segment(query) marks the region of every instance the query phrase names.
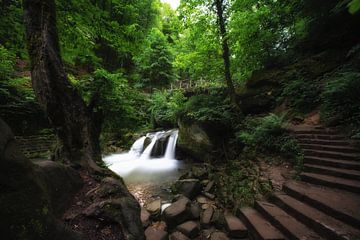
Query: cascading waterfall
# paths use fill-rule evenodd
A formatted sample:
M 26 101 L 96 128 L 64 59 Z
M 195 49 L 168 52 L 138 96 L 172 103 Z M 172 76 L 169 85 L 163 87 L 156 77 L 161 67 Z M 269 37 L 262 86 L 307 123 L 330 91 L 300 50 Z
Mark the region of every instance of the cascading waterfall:
M 104 157 L 104 161 L 111 170 L 123 177 L 126 182 L 136 182 L 157 180 L 162 181 L 165 179 L 174 178 L 178 175 L 177 171 L 181 161 L 175 160 L 176 144 L 178 137 L 178 130 L 174 129 L 175 130 L 161 131 L 153 133 L 149 133 L 145 136 L 143 136 L 136 140 L 132 146 L 129 152 L 126 153 L 114 154 Z

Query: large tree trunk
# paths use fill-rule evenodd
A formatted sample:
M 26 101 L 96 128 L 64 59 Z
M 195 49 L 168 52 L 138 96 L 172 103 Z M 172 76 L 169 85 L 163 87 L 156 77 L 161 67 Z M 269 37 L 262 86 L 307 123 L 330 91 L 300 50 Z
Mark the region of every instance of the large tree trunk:
M 97 124 L 92 110 L 88 108 L 78 92 L 74 88 L 68 80 L 60 54 L 60 51 L 56 24 L 55 0 L 24 0 L 23 2 L 28 50 L 31 62 L 31 70 L 32 84 L 39 102 L 46 112 L 51 123 L 55 128 L 61 144 L 61 158 L 71 163 L 75 163 L 85 167 L 100 170 L 95 161 L 101 160 L 101 154 L 99 144 L 100 124 Z
M 230 52 L 228 44 L 227 37 L 225 22 L 223 7 L 223 0 L 215 0 L 217 18 L 218 22 L 220 35 L 222 46 L 223 53 L 222 55 L 224 63 L 224 70 L 225 78 L 229 93 L 229 95 L 232 101 L 237 108 L 240 109 L 239 103 L 238 103 L 235 90 L 231 76 L 230 63 Z

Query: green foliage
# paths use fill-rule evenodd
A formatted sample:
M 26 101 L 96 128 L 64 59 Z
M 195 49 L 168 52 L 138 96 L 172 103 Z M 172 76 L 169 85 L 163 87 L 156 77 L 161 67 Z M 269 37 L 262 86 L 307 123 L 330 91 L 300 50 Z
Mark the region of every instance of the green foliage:
M 168 41 L 162 32 L 158 28 L 153 28 L 146 40 L 147 42 L 144 47 L 142 54 L 137 57 L 136 60 L 141 75 L 140 86 L 151 87 L 149 88 L 163 87 L 167 86 L 176 79 L 173 70 L 172 61 L 173 57 L 170 49 Z
M 223 94 L 217 91 L 207 94 L 199 94 L 192 97 L 184 104 L 183 108 L 179 111 L 179 115 L 184 121 L 195 122 L 202 124 L 220 124 L 228 127 L 232 126 L 237 117 L 232 105 L 230 103 L 230 99 L 226 98 Z
M 360 88 L 360 72 L 341 72 L 343 73 L 338 73 L 330 77 L 325 86 L 322 95 L 323 102 L 321 112 L 323 118 L 329 122 L 348 125 L 357 126 L 354 128 L 360 129 L 360 94 L 359 96 Z
M 114 132 L 119 134 L 146 124 L 146 112 L 147 102 L 145 96 L 141 93 L 130 87 L 127 80 L 122 73 L 111 73 L 103 69 L 98 69 L 92 75 L 84 77 L 77 81 L 75 79 L 75 84 L 88 104 L 94 106 L 95 112 L 100 112 L 104 117 L 103 127 L 105 132 Z
M 247 117 L 244 121 L 241 127 L 241 130 L 236 133 L 237 141 L 245 145 L 245 150 L 248 151 L 276 154 L 280 154 L 285 157 L 290 159 L 296 165 L 301 164 L 301 151 L 295 139 L 289 135 L 283 127 L 284 123 L 284 115 L 281 116 L 270 113 L 270 114 L 264 117 L 255 118 L 251 117 Z
M 252 206 L 255 200 L 264 195 L 272 191 L 272 186 L 270 181 L 265 181 L 261 179 L 261 174 L 255 163 L 253 161 L 245 160 L 235 161 L 228 162 L 223 172 L 214 173 L 212 177 L 215 181 L 217 186 L 216 191 L 218 198 L 226 207 L 231 208 L 235 210 L 243 206 Z
M 301 77 L 295 79 L 288 82 L 282 82 L 282 91 L 281 96 L 279 100 L 282 101 L 286 101 L 290 107 L 294 108 L 297 111 L 305 113 L 312 110 L 319 105 L 320 101 L 320 89 L 319 84 L 315 81 L 311 80 L 307 80 Z
M 176 117 L 178 112 L 181 108 L 186 100 L 181 90 L 176 90 L 174 91 L 158 91 L 154 92 L 151 96 L 151 108 L 150 106 L 151 117 L 153 120 L 153 124 L 156 128 L 158 126 L 167 127 L 171 127 L 176 126 L 177 122 L 177 118 Z
M 360 0 L 352 0 L 348 3 L 349 11 L 350 13 L 354 14 L 358 12 L 359 10 L 360 12 Z
M 0 43 L 0 81 L 8 79 L 12 76 L 14 71 L 15 57 L 12 53 L 3 46 Z
M 141 0 L 129 1 L 111 0 L 103 1 L 75 0 L 69 1 L 57 0 L 58 22 L 59 35 L 63 56 L 66 62 L 90 68 L 90 70 L 101 66 L 108 69 L 114 70 L 120 67 L 128 68 L 131 64 L 131 57 L 137 53 L 142 42 L 155 20 L 155 15 L 158 10 L 157 2 L 153 0 Z

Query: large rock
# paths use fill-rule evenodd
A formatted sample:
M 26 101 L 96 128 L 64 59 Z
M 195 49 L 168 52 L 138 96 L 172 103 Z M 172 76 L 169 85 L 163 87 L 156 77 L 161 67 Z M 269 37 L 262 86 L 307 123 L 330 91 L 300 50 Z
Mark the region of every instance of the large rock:
M 193 199 L 198 195 L 199 195 L 202 189 L 202 187 L 199 180 L 197 179 L 182 179 L 184 180 L 179 180 L 175 183 L 175 187 L 178 192 L 191 199 Z
M 216 231 L 217 232 L 213 232 L 211 235 L 210 240 L 229 240 L 229 239 L 225 233 L 224 232 Z
M 148 227 L 145 231 L 146 240 L 168 240 L 168 233 L 160 229 L 158 229 L 154 227 Z
M 206 161 L 212 159 L 212 152 L 214 148 L 208 135 L 199 125 L 195 124 L 190 124 L 183 122 L 179 120 L 178 122 L 179 130 L 179 135 L 177 144 L 178 150 L 184 154 L 193 158 L 199 161 Z
M 209 228 L 211 224 L 211 221 L 214 211 L 213 207 L 209 207 L 209 208 L 202 212 L 200 220 L 200 223 L 203 228 Z
M 182 197 L 165 209 L 163 213 L 163 217 L 168 226 L 171 228 L 175 227 L 175 226 L 184 222 L 192 218 L 191 207 L 191 202 L 188 198 L 184 197 Z
M 40 167 L 33 164 L 27 159 L 24 156 L 18 148 L 12 132 L 4 122 L 0 119 L 0 187 L 1 191 L 0 198 L 0 230 L 2 239 L 31 240 L 44 240 L 48 239 L 59 240 L 67 239 L 71 240 L 80 238 L 76 234 L 67 230 L 61 225 L 56 222 L 55 215 L 59 214 L 62 207 L 54 209 L 53 197 L 58 193 L 48 193 L 51 187 L 51 183 L 44 182 L 43 176 L 39 176 Z M 68 201 L 71 197 L 73 190 L 70 190 L 67 197 L 63 198 L 67 205 Z M 60 164 L 56 164 L 61 168 Z
M 120 224 L 127 240 L 138 240 L 145 239 L 141 219 L 140 220 L 141 213 L 141 209 L 139 204 L 133 196 L 129 192 L 123 182 L 122 179 L 113 177 L 105 177 L 102 181 L 99 187 L 89 195 L 94 199 L 94 203 L 85 210 L 84 214 L 88 216 L 106 220 L 110 222 L 114 222 Z
M 147 210 L 150 214 L 152 219 L 156 220 L 160 218 L 161 212 L 161 206 L 162 202 L 160 198 L 149 203 L 146 208 Z
M 50 161 L 41 161 L 36 164 L 40 167 L 35 170 L 39 176 L 44 184 L 49 195 L 54 212 L 57 216 L 61 216 L 68 206 L 74 195 L 83 185 L 82 180 L 78 173 L 73 169 L 71 167 L 65 166 L 56 162 Z
M 141 217 L 142 226 L 145 228 L 149 226 L 150 222 L 150 214 L 145 208 L 141 208 L 141 214 L 140 219 Z
M 176 227 L 177 230 L 187 236 L 191 238 L 193 238 L 199 235 L 200 230 L 199 228 L 199 224 L 197 222 L 193 221 L 188 221 Z
M 187 237 L 187 236 L 180 232 L 177 231 L 173 233 L 170 235 L 170 240 L 189 240 L 191 239 Z

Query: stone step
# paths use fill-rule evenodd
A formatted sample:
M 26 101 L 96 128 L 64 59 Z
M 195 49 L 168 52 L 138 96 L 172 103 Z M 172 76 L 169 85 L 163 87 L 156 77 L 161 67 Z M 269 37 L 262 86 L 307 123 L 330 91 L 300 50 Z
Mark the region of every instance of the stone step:
M 239 216 L 246 226 L 248 228 L 251 239 L 258 240 L 281 240 L 286 239 L 282 233 L 269 223 L 259 212 L 254 209 L 249 207 L 246 207 L 239 210 Z
M 300 146 L 304 149 L 318 150 L 323 151 L 321 150 L 329 151 L 345 153 L 355 153 L 359 154 L 359 150 L 353 147 L 349 146 L 335 146 L 323 144 L 300 144 Z
M 354 142 L 350 140 L 331 140 L 313 139 L 298 139 L 298 142 L 301 144 L 316 144 L 332 146 L 350 146 L 354 144 Z
M 304 159 L 304 163 L 319 165 L 335 167 L 339 168 L 348 169 L 360 170 L 360 162 L 356 161 L 342 160 L 333 159 L 329 158 L 313 157 L 305 156 Z
M 278 206 L 295 218 L 319 234 L 327 239 L 341 240 L 356 239 L 360 239 L 360 230 L 352 227 L 308 205 L 284 193 L 277 193 L 272 196 L 273 202 Z
M 263 216 L 271 222 L 271 224 L 278 228 L 284 235 L 290 239 L 295 239 L 300 240 L 305 239 L 309 240 L 322 239 L 318 234 L 314 232 L 306 226 L 288 214 L 277 206 L 268 202 L 256 201 L 255 207 Z
M 318 185 L 320 185 L 332 188 L 336 188 L 356 193 L 360 193 L 360 181 L 354 180 L 325 175 L 314 173 L 301 173 L 300 176 L 301 180 L 310 183 Z
M 304 154 L 305 156 L 318 157 L 332 158 L 344 160 L 358 160 L 360 159 L 360 155 L 358 154 L 343 153 L 339 152 L 331 151 L 324 151 L 307 149 L 303 149 Z
M 334 167 L 323 166 L 319 165 L 308 164 L 304 164 L 304 171 L 307 172 L 316 173 L 338 177 L 356 180 L 360 181 L 360 171 L 347 169 L 343 169 Z
M 306 203 L 318 210 L 322 211 L 326 214 L 346 223 L 354 227 L 359 228 L 360 224 L 360 195 L 340 190 L 327 188 L 306 183 L 300 182 L 290 181 L 283 185 L 283 191 L 293 197 L 304 203 Z
M 301 139 L 311 139 L 328 140 L 344 140 L 345 138 L 344 136 L 340 135 L 336 135 L 318 134 L 295 134 L 296 138 Z

